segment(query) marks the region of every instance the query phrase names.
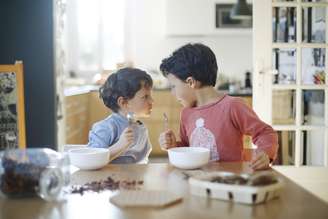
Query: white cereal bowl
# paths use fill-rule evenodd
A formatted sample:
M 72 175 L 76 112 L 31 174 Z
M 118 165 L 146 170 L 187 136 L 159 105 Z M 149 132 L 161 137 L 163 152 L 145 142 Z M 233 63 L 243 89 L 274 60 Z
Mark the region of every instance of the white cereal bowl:
M 69 152 L 71 150 L 76 149 L 87 148 L 87 145 L 83 144 L 66 144 L 68 145 L 64 145 L 63 150 L 65 152 Z
M 72 149 L 68 151 L 69 156 L 71 164 L 83 170 L 92 170 L 99 169 L 108 164 L 110 156 L 109 149 L 103 148 L 91 148 L 85 147 L 87 148 Z
M 200 147 L 175 147 L 177 148 L 172 148 L 168 150 L 168 154 L 170 163 L 174 166 L 181 169 L 196 169 L 201 167 L 209 162 L 210 154 L 210 150 L 206 148 Z

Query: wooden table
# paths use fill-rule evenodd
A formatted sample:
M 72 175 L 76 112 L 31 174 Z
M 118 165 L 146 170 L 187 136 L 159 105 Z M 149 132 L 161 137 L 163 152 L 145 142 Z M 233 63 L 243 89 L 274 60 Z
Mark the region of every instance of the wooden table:
M 67 218 L 71 219 L 96 218 L 96 219 L 107 218 L 137 219 L 160 218 L 166 219 L 177 218 L 181 219 L 185 218 L 189 219 L 210 218 L 241 218 L 245 219 L 250 218 L 275 218 L 289 219 L 328 218 L 328 204 L 307 191 L 287 178 L 281 175 L 285 181 L 285 186 L 281 197 L 263 204 L 252 206 L 193 196 L 188 193 L 188 184 L 183 178 L 180 171 L 167 164 L 150 164 L 146 165 L 109 165 L 102 169 L 97 171 L 77 171 L 72 176 L 72 184 L 81 184 L 95 180 L 104 179 L 108 176 L 114 176 L 121 179 L 140 180 L 144 181 L 143 189 L 158 189 L 168 190 L 183 195 L 184 197 L 183 201 L 179 203 L 169 207 L 161 209 L 143 208 L 120 208 L 110 203 L 109 198 L 116 192 L 89 193 L 82 196 L 78 194 L 69 195 L 66 202 L 58 203 L 49 203 L 37 198 L 23 199 L 0 199 L 0 219 L 39 219 L 55 219 L 59 218 L 63 219 Z M 232 171 L 237 173 L 244 172 L 252 172 L 247 163 L 241 163 L 212 163 L 202 169 L 208 170 L 219 170 Z
M 328 167 L 308 166 L 302 166 L 298 167 L 290 166 L 274 166 L 274 169 L 282 174 L 305 189 L 312 193 L 327 203 L 328 203 Z

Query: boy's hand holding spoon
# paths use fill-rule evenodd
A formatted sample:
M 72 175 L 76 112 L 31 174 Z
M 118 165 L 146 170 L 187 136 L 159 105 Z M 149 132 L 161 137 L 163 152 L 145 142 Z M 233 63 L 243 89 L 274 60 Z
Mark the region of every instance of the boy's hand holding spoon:
M 176 146 L 176 139 L 173 131 L 169 129 L 168 124 L 168 117 L 166 113 L 163 113 L 164 121 L 164 132 L 163 132 L 160 134 L 159 141 L 161 149 L 166 151 L 168 149 Z

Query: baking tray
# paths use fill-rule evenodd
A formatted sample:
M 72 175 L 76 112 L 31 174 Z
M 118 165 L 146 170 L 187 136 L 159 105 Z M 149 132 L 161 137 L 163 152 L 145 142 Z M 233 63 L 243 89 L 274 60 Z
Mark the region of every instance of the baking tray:
M 204 175 L 194 176 L 189 179 L 190 190 L 191 194 L 205 197 L 229 201 L 247 204 L 254 204 L 263 203 L 275 198 L 279 197 L 283 186 L 283 180 L 275 175 L 272 171 L 268 171 L 252 174 L 237 174 L 230 172 L 223 172 L 211 172 Z

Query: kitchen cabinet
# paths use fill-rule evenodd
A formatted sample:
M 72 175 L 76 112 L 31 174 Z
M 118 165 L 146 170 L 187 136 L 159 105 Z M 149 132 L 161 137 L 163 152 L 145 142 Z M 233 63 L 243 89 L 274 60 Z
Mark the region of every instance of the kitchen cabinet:
M 65 99 L 66 121 L 66 144 L 87 144 L 88 140 L 88 135 L 89 131 L 94 123 L 105 118 L 111 113 L 109 109 L 104 106 L 101 99 L 98 97 L 99 95 L 97 91 L 92 91 L 74 95 L 66 96 Z
M 168 127 L 173 130 L 176 134 L 177 140 L 181 140 L 178 138 L 179 128 L 180 113 L 182 106 L 172 95 L 169 90 L 156 90 L 152 93 L 154 101 L 152 113 L 150 117 L 143 119 L 143 121 L 147 127 L 149 131 L 149 136 L 153 147 L 151 155 L 157 156 L 166 155 L 166 152 L 161 149 L 159 145 L 158 140 L 160 133 L 164 131 L 164 120 L 163 113 L 167 114 L 169 120 L 168 123 Z
M 98 91 L 92 91 L 65 97 L 66 108 L 66 144 L 86 144 L 88 141 L 88 133 L 94 123 L 101 120 L 110 115 L 111 111 L 106 107 L 104 105 L 102 101 L 99 97 Z M 150 117 L 141 119 L 147 127 L 149 131 L 149 137 L 153 147 L 151 156 L 166 156 L 167 152 L 161 150 L 158 141 L 159 134 L 164 131 L 164 120 L 163 113 L 166 113 L 169 119 L 168 126 L 171 129 L 175 132 L 178 140 L 179 140 L 179 129 L 180 113 L 182 109 L 182 105 L 174 98 L 169 90 L 154 90 L 152 94 L 154 101 L 152 113 Z M 251 107 L 252 100 L 252 96 L 240 96 L 245 102 L 245 103 Z M 244 147 L 250 147 L 251 143 L 250 137 L 246 136 L 244 138 Z
M 166 35 L 170 36 L 181 35 L 205 35 L 209 33 L 214 27 L 214 14 L 215 6 L 211 0 L 178 0 L 166 0 Z
M 65 129 L 66 135 L 66 144 L 84 144 L 87 142 L 88 124 L 88 95 L 87 93 L 85 94 L 81 94 L 69 96 L 65 97 L 65 103 L 66 121 L 66 125 Z
M 216 17 L 220 15 L 216 15 L 216 4 L 231 5 L 236 3 L 236 0 L 170 0 L 166 0 L 165 16 L 166 26 L 166 35 L 174 37 L 175 36 L 195 36 L 218 35 L 234 35 L 234 36 L 242 34 L 247 36 L 252 34 L 252 28 L 234 27 L 224 27 L 216 28 Z M 251 3 L 251 0 L 246 2 Z
M 243 142 L 244 148 L 252 148 L 252 141 L 251 136 L 245 135 L 243 138 Z M 242 98 L 247 105 L 251 108 L 252 108 L 252 96 L 250 95 L 245 95 L 243 96 L 237 96 L 241 98 Z
M 88 107 L 88 130 L 90 130 L 92 126 L 95 122 L 99 121 L 105 118 L 111 114 L 111 110 L 106 107 L 103 103 L 102 99 L 99 96 L 99 92 L 97 91 L 92 91 L 88 93 L 88 98 L 89 102 Z

